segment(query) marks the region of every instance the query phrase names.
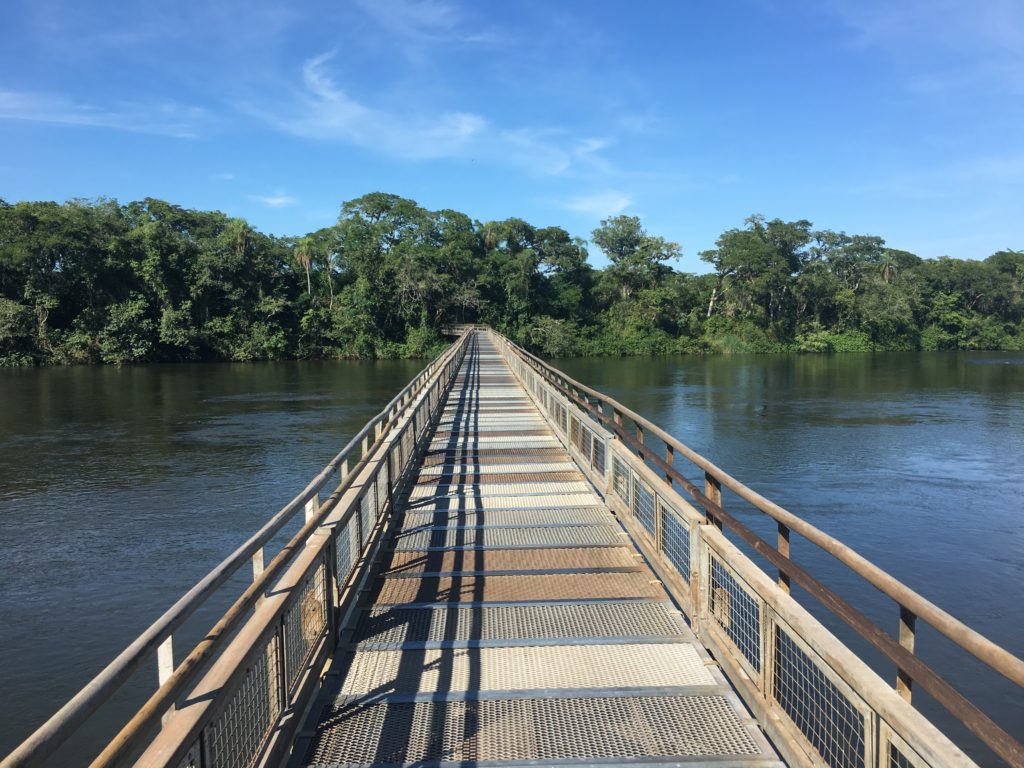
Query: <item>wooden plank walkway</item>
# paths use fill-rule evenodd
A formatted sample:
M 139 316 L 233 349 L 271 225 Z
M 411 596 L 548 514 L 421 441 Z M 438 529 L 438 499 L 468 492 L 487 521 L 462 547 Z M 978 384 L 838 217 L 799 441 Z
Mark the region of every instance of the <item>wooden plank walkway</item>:
M 413 485 L 399 509 L 400 521 L 389 543 L 370 607 L 363 612 L 350 650 L 340 654 L 318 712 L 314 712 L 315 731 L 292 763 L 306 766 L 407 765 L 659 765 L 774 766 L 782 764 L 704 649 L 700 646 L 612 514 L 580 472 L 485 335 L 478 334 L 473 350 L 467 355 Z

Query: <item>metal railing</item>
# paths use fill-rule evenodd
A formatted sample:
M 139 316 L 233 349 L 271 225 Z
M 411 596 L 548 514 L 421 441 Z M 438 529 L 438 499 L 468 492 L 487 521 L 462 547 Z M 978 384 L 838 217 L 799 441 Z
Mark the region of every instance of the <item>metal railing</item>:
M 715 655 L 785 759 L 792 764 L 888 768 L 973 765 L 971 760 L 912 706 L 912 686 L 919 685 L 1011 767 L 1024 767 L 1024 746 L 914 654 L 917 620 L 923 621 L 1013 683 L 1024 688 L 1024 662 L 970 628 L 834 538 L 753 491 L 648 420 L 601 393 L 579 383 L 492 330 L 492 337 L 502 354 L 583 471 L 604 494 L 660 577 L 688 616 L 698 636 Z M 895 639 L 790 558 L 791 535 L 802 535 L 894 601 L 900 619 Z M 790 584 L 799 586 L 895 664 L 897 673 L 890 686 L 790 596 Z M 723 506 L 724 487 L 776 522 L 778 534 L 775 543 L 764 540 Z M 773 579 L 726 538 L 727 531 L 768 561 L 778 571 Z M 674 464 L 677 456 L 687 460 L 704 474 L 704 488 L 696 487 Z M 666 450 L 663 458 L 644 439 L 658 438 Z
M 290 502 L 171 607 L 36 732 L 0 762 L 0 768 L 41 765 L 145 663 L 157 657 L 159 688 L 92 763 L 94 767 L 130 764 L 145 749 L 138 763 L 203 767 L 248 766 L 257 755 L 284 754 L 318 683 L 320 670 L 350 612 L 391 507 L 391 499 L 403 484 L 474 336 L 465 332 L 451 347 L 430 363 Z M 252 564 L 253 581 L 202 640 L 178 664 L 174 664 L 173 633 L 247 562 Z M 305 523 L 269 562 L 265 563 L 266 546 L 302 510 Z

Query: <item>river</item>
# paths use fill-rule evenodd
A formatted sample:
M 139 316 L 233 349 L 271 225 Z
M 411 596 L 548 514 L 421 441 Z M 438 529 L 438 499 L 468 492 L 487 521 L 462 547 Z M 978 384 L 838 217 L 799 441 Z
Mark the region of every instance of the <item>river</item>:
M 92 676 L 169 604 L 294 494 L 421 366 L 414 362 L 289 362 L 243 365 L 225 364 L 0 371 L 0 741 L 0 754 L 6 753 Z M 753 488 L 846 542 L 943 607 L 1020 656 L 1024 648 L 1024 353 L 895 353 L 869 355 L 696 357 L 559 360 L 554 364 L 644 414 Z M 1019 738 L 1024 738 L 1024 700 L 928 630 L 920 631 L 919 652 Z M 797 538 L 793 556 L 888 629 L 896 625 L 896 609 L 873 590 Z M 155 682 L 154 669 L 139 674 L 79 746 L 84 750 L 101 742 L 119 717 L 123 720 Z M 766 536 L 775 534 L 763 518 L 736 505 L 736 511 Z M 916 690 L 925 712 L 946 728 L 949 720 Z M 197 618 L 196 629 L 210 625 L 223 604 L 216 602 Z M 888 680 L 893 671 L 866 652 Z M 828 625 L 846 636 L 842 627 L 818 610 Z

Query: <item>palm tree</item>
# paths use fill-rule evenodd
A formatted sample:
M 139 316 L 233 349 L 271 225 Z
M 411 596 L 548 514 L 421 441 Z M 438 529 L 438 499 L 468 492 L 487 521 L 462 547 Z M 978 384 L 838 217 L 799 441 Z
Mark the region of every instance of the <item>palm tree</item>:
M 887 249 L 882 256 L 880 262 L 880 268 L 881 274 L 885 283 L 890 283 L 897 271 L 897 262 L 892 252 Z

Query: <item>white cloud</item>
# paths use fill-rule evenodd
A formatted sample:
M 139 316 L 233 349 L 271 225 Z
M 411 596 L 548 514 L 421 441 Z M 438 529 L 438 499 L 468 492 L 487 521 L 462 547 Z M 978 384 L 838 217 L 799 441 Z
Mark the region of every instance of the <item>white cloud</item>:
M 407 42 L 420 43 L 443 42 L 447 43 L 456 42 L 477 44 L 497 42 L 497 36 L 488 31 L 470 30 L 460 9 L 454 5 L 440 0 L 357 0 L 356 4 L 370 17 L 389 32 L 404 38 Z
M 0 120 L 18 120 L 43 123 L 95 127 L 184 138 L 196 138 L 199 124 L 207 118 L 205 110 L 168 101 L 158 102 L 123 102 L 107 107 L 79 102 L 61 95 L 13 91 L 0 91 Z
M 911 89 L 924 93 L 942 94 L 948 91 L 978 86 L 1003 88 L 1019 93 L 1024 91 L 1024 4 L 1016 0 L 976 0 L 966 3 L 956 0 L 905 0 L 895 3 L 885 0 L 865 0 L 855 3 L 833 0 L 824 7 L 854 33 L 854 42 L 860 46 L 876 48 L 918 70 L 928 69 L 935 60 L 943 62 L 937 69 L 911 76 L 908 84 Z
M 454 6 L 437 0 L 357 0 L 357 4 L 369 15 L 385 27 L 398 33 L 413 37 L 448 35 L 460 22 L 460 14 Z
M 235 179 L 235 174 L 231 172 L 218 172 L 210 175 L 210 179 L 216 181 L 231 181 Z
M 415 158 L 431 158 L 457 155 L 470 140 L 484 129 L 486 121 L 478 115 L 461 112 L 451 112 L 419 117 L 389 113 L 369 107 L 357 101 L 336 85 L 325 68 L 337 52 L 331 51 L 308 60 L 303 67 L 302 74 L 305 92 L 293 109 L 294 115 L 283 115 L 275 112 L 256 110 L 261 116 L 278 129 L 300 137 L 343 141 L 372 148 L 400 156 Z
M 461 158 L 513 165 L 539 175 L 560 175 L 575 169 L 590 175 L 604 175 L 611 171 L 610 165 L 600 154 L 612 141 L 605 138 L 574 138 L 561 129 L 530 127 L 505 128 L 494 125 L 482 115 L 466 111 L 450 111 L 433 114 L 412 114 L 381 109 L 362 103 L 337 84 L 328 68 L 337 52 L 331 51 L 307 60 L 302 68 L 302 89 L 292 100 L 276 101 L 274 107 L 248 108 L 251 112 L 279 131 L 304 138 L 343 142 L 401 158 L 416 159 Z
M 294 206 L 298 201 L 295 197 L 280 193 L 272 195 L 250 195 L 250 198 L 259 202 L 268 207 L 275 208 L 282 208 Z
M 574 197 L 564 203 L 566 209 L 598 219 L 602 219 L 619 214 L 626 210 L 632 202 L 631 198 L 627 195 L 619 192 L 609 191 L 610 192 L 599 193 Z

